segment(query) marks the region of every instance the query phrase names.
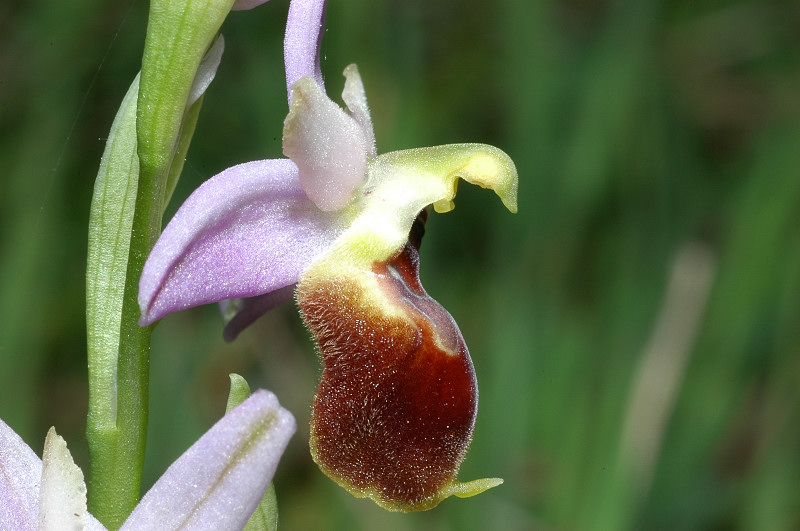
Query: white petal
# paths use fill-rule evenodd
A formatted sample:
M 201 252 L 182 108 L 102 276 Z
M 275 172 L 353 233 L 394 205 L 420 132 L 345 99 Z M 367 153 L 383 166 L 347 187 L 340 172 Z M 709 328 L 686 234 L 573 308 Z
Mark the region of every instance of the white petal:
M 296 283 L 298 275 L 344 230 L 336 215 L 320 211 L 307 197 L 300 184 L 296 166 L 287 159 L 248 162 L 228 169 L 207 181 L 188 198 L 165 229 L 146 262 L 140 281 L 139 301 L 142 312 L 141 325 L 152 323 L 169 313 L 202 304 L 233 298 L 257 297 Z M 251 315 L 248 323 L 259 315 Z
M 39 531 L 59 531 L 82 530 L 86 528 L 87 522 L 86 487 L 82 471 L 75 463 L 63 438 L 55 433 L 55 429 L 51 427 L 46 438 L 43 453 L 43 461 L 41 485 L 39 504 Z
M 187 108 L 197 101 L 204 93 L 210 85 L 214 78 L 220 63 L 224 49 L 224 37 L 220 34 L 202 59 L 192 84 L 186 106 Z

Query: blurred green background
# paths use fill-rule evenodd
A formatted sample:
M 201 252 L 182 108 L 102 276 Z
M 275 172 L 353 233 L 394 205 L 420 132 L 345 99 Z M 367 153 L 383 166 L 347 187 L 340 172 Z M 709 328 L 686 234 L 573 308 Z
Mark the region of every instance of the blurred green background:
M 520 170 L 519 214 L 511 216 L 489 192 L 461 185 L 454 213 L 430 218 L 422 249 L 424 286 L 457 318 L 471 351 L 480 384 L 481 400 L 474 440 L 459 477 L 503 476 L 505 484 L 474 499 L 446 501 L 426 514 L 396 515 L 351 497 L 317 471 L 307 452 L 309 408 L 320 367 L 292 305 L 270 313 L 232 344 L 223 343 L 217 310 L 212 305 L 167 317 L 154 333 L 147 486 L 224 411 L 229 371 L 244 374 L 253 386 L 273 389 L 301 425 L 275 478 L 284 529 L 782 530 L 800 526 L 800 3 L 787 1 L 481 0 L 330 1 L 322 64 L 331 96 L 341 92 L 343 67 L 358 62 L 370 99 L 379 151 L 466 141 L 491 143 L 509 152 Z M 148 5 L 143 1 L 3 1 L 0 8 L 0 416 L 40 453 L 47 427 L 56 425 L 85 471 L 86 360 L 83 290 L 89 203 L 99 159 L 114 113 L 140 62 Z M 274 0 L 254 11 L 233 13 L 224 26 L 227 52 L 207 96 L 186 167 L 170 213 L 199 183 L 236 162 L 281 156 L 280 139 L 286 108 L 281 39 L 288 2 Z

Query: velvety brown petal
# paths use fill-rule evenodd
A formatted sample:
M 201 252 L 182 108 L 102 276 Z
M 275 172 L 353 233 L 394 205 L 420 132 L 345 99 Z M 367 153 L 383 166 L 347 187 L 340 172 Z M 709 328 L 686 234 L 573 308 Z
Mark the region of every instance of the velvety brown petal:
M 314 459 L 326 474 L 358 497 L 369 497 L 384 508 L 399 511 L 425 510 L 434 506 L 450 494 L 477 494 L 458 491 L 455 477 L 470 442 L 477 410 L 478 391 L 474 370 L 463 338 L 450 314 L 424 291 L 418 279 L 418 250 L 409 243 L 390 261 L 376 265 L 369 272 L 346 267 L 311 285 L 299 284 L 297 298 L 307 325 L 318 344 L 324 368 L 313 407 L 311 448 Z

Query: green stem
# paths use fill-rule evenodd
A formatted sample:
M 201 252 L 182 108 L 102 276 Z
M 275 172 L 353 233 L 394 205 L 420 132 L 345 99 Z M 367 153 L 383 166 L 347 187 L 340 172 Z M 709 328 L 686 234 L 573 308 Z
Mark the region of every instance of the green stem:
M 148 414 L 150 340 L 153 326 L 139 327 L 138 284 L 145 261 L 160 233 L 163 211 L 182 167 L 202 102 L 202 97 L 187 109 L 187 101 L 201 61 L 216 36 L 234 0 L 152 0 L 141 73 L 128 92 L 112 127 L 96 183 L 91 209 L 87 266 L 87 339 L 89 374 L 89 413 L 87 421 L 87 437 L 90 453 L 89 510 L 110 529 L 119 528 L 138 502 L 144 461 Z
M 150 339 L 153 327 L 139 327 L 138 281 L 147 256 L 160 232 L 161 217 L 165 204 L 166 174 L 156 176 L 140 174 L 135 139 L 135 99 L 138 87 L 138 77 L 120 110 L 122 127 L 115 125 L 109 138 L 109 150 L 97 181 L 90 222 L 89 257 L 87 267 L 87 309 L 90 396 L 87 435 L 90 450 L 89 501 L 90 511 L 109 528 L 118 528 L 138 502 L 145 451 L 148 408 Z M 202 97 L 189 109 L 180 136 L 179 145 L 189 146 L 202 102 Z M 169 174 L 179 173 L 184 161 L 179 149 Z M 120 199 L 114 197 L 115 190 L 126 190 Z M 127 167 L 120 167 L 119 161 L 130 161 Z M 128 142 L 115 139 L 127 136 Z

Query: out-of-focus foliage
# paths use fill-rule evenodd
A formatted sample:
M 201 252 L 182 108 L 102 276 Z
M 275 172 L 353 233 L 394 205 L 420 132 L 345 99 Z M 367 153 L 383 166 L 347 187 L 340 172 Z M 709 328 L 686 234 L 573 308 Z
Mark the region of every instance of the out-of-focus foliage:
M 245 374 L 253 387 L 272 388 L 301 424 L 275 479 L 283 529 L 793 529 L 800 526 L 800 50 L 800 8 L 796 2 L 765 0 L 711 2 L 479 0 L 330 1 L 322 64 L 331 94 L 339 94 L 345 65 L 358 62 L 370 101 L 381 151 L 465 141 L 495 144 L 510 153 L 520 172 L 519 214 L 512 216 L 482 193 L 462 186 L 453 213 L 431 216 L 422 250 L 424 285 L 457 319 L 472 351 L 482 398 L 474 441 L 461 478 L 501 476 L 506 484 L 473 499 L 448 501 L 427 514 L 395 515 L 351 497 L 317 471 L 308 455 L 306 422 L 320 366 L 292 307 L 273 312 L 232 344 L 224 344 L 216 308 L 200 308 L 166 318 L 153 337 L 148 484 L 223 412 L 230 371 Z M 0 416 L 39 451 L 48 427 L 55 424 L 86 471 L 84 436 L 86 404 L 84 277 L 89 200 L 105 136 L 126 88 L 140 66 L 147 2 L 11 2 L 0 3 L 0 93 Z M 278 156 L 286 106 L 281 49 L 287 1 L 274 0 L 254 11 L 233 13 L 223 28 L 227 50 L 208 94 L 174 205 L 202 181 L 235 162 Z

